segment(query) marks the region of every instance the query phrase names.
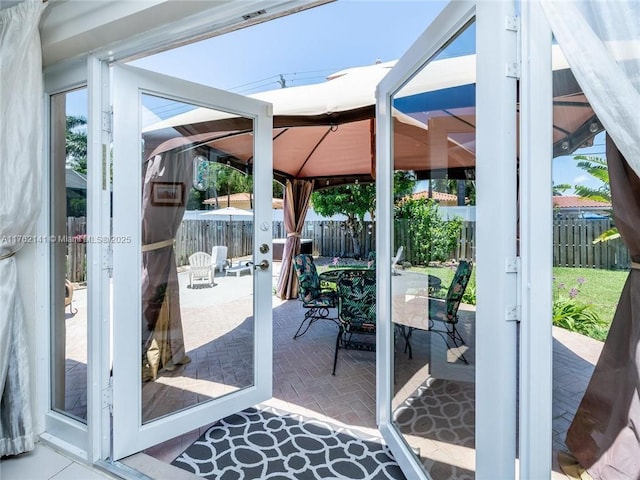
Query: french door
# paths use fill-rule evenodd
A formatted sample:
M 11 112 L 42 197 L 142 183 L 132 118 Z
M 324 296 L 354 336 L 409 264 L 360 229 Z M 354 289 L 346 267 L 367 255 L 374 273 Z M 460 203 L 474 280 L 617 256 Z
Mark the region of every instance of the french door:
M 517 311 L 517 258 L 516 79 L 512 68 L 516 63 L 516 19 L 513 2 L 452 2 L 403 56 L 378 86 L 377 98 L 378 272 L 378 316 L 380 324 L 378 343 L 378 424 L 394 455 L 409 478 L 516 478 Z M 393 206 L 397 175 L 413 177 L 422 191 L 414 194 L 412 212 L 407 204 Z M 416 142 L 423 143 L 424 155 L 413 159 L 394 148 L 394 138 L 406 134 L 409 122 L 414 124 Z M 410 271 L 391 274 L 391 255 L 400 245 L 425 267 L 421 273 Z M 447 228 L 457 224 L 466 232 L 467 241 L 443 242 Z M 457 207 L 446 209 L 432 201 L 436 193 L 456 197 Z M 456 283 L 458 271 L 471 267 L 470 281 Z M 464 293 L 460 305 L 451 300 L 460 287 Z M 455 327 L 458 338 L 448 335 Z
M 113 459 L 115 460 L 195 429 L 271 397 L 272 383 L 271 245 L 272 119 L 270 104 L 128 66 L 116 65 L 113 69 L 113 267 L 112 352 L 109 360 L 112 365 L 113 399 Z M 230 217 L 186 214 L 215 193 L 216 176 L 230 175 L 237 154 L 212 145 L 216 139 L 241 134 L 246 136 L 243 154 L 252 160 L 245 172 L 247 188 L 253 192 L 253 216 L 237 221 Z M 199 132 L 182 125 L 197 123 L 193 116 L 201 119 Z M 222 258 L 214 258 L 221 249 L 227 247 Z M 225 276 L 225 265 L 233 274 Z

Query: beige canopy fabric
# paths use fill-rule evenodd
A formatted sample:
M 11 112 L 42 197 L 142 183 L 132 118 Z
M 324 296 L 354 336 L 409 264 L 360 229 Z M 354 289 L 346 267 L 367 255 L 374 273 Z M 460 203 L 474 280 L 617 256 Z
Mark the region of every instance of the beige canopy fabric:
M 389 62 L 353 68 L 330 75 L 327 82 L 257 93 L 250 97 L 273 103 L 274 177 L 283 183 L 289 178 L 313 180 L 315 189 L 346 183 L 373 181 L 374 145 L 375 92 L 377 85 L 396 62 Z M 474 135 L 459 135 L 474 132 L 476 55 L 467 55 L 432 61 L 394 97 L 394 161 L 396 168 L 415 171 L 419 178 L 429 178 L 436 172 L 445 170 L 450 178 L 468 178 L 475 166 L 475 150 Z M 205 146 L 229 164 L 243 171 L 252 171 L 253 154 L 252 120 L 204 108 L 197 108 L 145 128 L 145 144 L 160 153 L 188 142 Z M 594 137 L 602 128 L 570 70 L 560 49 L 555 45 L 552 52 L 554 77 L 554 155 L 567 155 Z M 448 99 L 455 98 L 458 104 L 456 114 L 451 113 Z
M 277 296 L 283 299 L 287 299 L 296 298 L 298 293 L 297 277 L 293 274 L 293 260 L 295 256 L 300 253 L 301 243 L 300 238 L 313 189 L 313 182 L 302 180 L 288 180 L 286 186 L 284 200 L 284 220 L 287 237 L 283 252 L 280 276 L 279 275 L 277 290 Z
M 630 252 L 634 264 L 624 286 L 610 330 L 592 377 L 567 434 L 566 443 L 575 457 L 594 479 L 619 480 L 640 479 L 640 380 L 638 373 L 640 369 L 640 181 L 614 144 L 607 135 L 607 158 L 615 223 Z

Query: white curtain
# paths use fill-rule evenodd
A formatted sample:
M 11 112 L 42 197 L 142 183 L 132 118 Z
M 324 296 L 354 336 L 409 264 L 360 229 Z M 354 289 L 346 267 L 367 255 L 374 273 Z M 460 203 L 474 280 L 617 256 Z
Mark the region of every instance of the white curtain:
M 42 85 L 41 46 L 38 25 L 44 6 L 41 0 L 29 0 L 0 11 L 0 243 L 0 456 L 19 454 L 33 449 L 35 437 L 32 425 L 28 361 L 29 357 L 22 300 L 19 294 L 15 254 L 22 246 L 26 235 L 33 233 L 35 222 L 40 210 L 40 170 L 42 146 Z
M 597 116 L 636 175 L 640 176 L 640 2 L 635 0 L 597 1 L 574 1 L 540 0 L 557 41 L 565 56 L 576 79 L 582 88 Z

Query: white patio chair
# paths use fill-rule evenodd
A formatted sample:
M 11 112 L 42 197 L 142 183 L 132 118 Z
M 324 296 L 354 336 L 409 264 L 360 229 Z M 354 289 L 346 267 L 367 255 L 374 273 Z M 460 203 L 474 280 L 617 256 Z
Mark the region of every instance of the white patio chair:
M 216 270 L 222 272 L 224 271 L 226 266 L 228 265 L 227 256 L 228 249 L 227 246 L 214 246 L 212 249 L 211 259 L 212 257 L 211 263 L 213 270 L 214 275 Z
M 393 257 L 392 258 L 392 263 L 391 267 L 393 276 L 394 275 L 399 275 L 397 268 L 399 264 L 399 263 L 402 259 L 403 253 L 403 246 L 400 246 L 397 251 L 395 256 Z
M 192 289 L 194 280 L 206 280 L 209 285 L 213 284 L 213 278 L 214 268 L 212 264 L 212 257 L 205 252 L 196 252 L 189 257 L 189 285 Z

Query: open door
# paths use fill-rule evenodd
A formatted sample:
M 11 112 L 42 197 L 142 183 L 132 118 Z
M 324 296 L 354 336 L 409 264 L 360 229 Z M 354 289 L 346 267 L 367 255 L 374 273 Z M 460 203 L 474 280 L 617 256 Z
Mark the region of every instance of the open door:
M 377 91 L 378 297 L 378 424 L 383 435 L 408 478 L 514 478 L 516 470 L 517 260 L 516 84 L 515 74 L 517 25 L 513 2 L 451 2 L 380 83 Z M 393 116 L 399 111 L 425 124 L 428 157 L 415 159 L 412 168 L 398 168 L 409 163 L 394 150 Z M 392 255 L 400 246 L 418 270 L 392 272 Z M 393 203 L 406 177 L 416 178 L 419 188 L 410 199 Z M 433 199 L 456 199 L 448 211 Z
M 113 445 L 112 459 L 116 460 L 195 429 L 272 397 L 272 347 L 271 266 L 272 116 L 270 104 L 193 83 L 118 64 L 113 69 L 113 309 L 112 313 Z M 219 207 L 225 207 L 223 192 L 216 192 L 216 176 L 230 175 L 229 154 L 207 147 L 207 140 L 252 131 L 252 144 L 244 146 L 253 157 L 253 171 L 242 172 L 247 190 L 253 194 L 253 211 L 243 216 L 205 216 L 185 213 L 212 196 L 219 198 Z M 197 109 L 212 126 L 206 135 L 164 125 L 163 119 Z

